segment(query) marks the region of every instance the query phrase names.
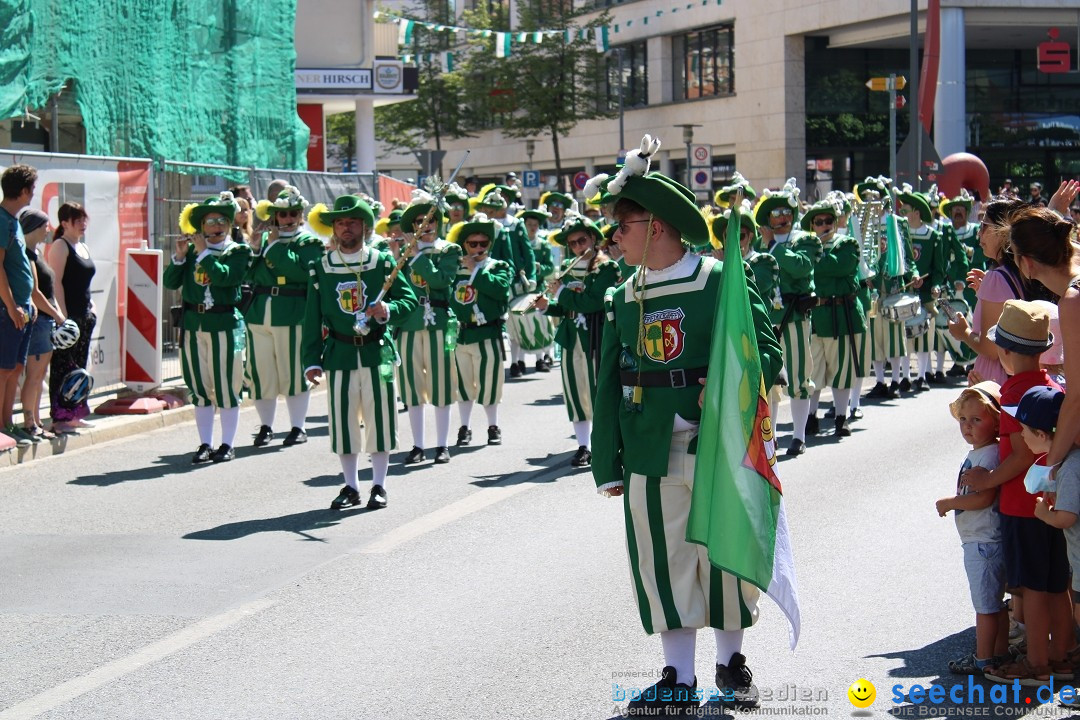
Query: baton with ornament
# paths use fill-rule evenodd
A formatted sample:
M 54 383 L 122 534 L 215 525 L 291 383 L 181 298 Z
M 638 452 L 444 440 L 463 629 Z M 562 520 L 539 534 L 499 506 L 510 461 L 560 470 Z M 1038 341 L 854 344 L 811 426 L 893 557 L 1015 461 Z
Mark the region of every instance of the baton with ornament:
M 402 252 L 398 262 L 387 277 L 380 291 L 368 307 L 374 307 L 381 302 L 419 243 L 419 238 L 414 236 L 413 240 Z M 449 187 L 456 177 L 471 151 L 467 149 L 462 158 L 445 183 L 441 183 L 433 196 L 432 206 L 424 217 L 420 227 L 424 229 L 432 220 L 434 215 Z

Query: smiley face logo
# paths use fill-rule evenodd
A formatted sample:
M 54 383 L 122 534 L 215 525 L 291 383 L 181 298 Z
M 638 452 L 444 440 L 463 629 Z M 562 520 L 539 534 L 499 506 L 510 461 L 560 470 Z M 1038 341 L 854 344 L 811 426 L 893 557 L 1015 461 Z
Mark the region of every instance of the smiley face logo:
M 847 692 L 848 698 L 853 706 L 860 709 L 864 709 L 870 706 L 874 701 L 876 697 L 876 687 L 866 679 L 860 678 L 849 687 Z

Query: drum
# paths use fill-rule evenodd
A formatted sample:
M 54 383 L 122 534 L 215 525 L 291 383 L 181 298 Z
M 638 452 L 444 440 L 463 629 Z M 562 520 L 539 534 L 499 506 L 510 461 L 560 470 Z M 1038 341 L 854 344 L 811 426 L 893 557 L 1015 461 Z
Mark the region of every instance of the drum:
M 930 328 L 931 322 L 929 314 L 920 306 L 918 314 L 913 317 L 907 318 L 904 322 L 905 336 L 909 339 L 915 339 L 927 333 Z
M 526 310 L 540 294 L 532 293 L 517 298 L 511 302 L 507 325 L 507 331 L 511 339 L 527 352 L 534 352 L 550 346 L 554 340 L 555 330 L 550 318 L 541 311 L 534 309 Z
M 882 300 L 881 314 L 884 318 L 895 321 L 905 321 L 915 317 L 924 312 L 918 295 L 907 293 L 897 293 L 886 297 Z

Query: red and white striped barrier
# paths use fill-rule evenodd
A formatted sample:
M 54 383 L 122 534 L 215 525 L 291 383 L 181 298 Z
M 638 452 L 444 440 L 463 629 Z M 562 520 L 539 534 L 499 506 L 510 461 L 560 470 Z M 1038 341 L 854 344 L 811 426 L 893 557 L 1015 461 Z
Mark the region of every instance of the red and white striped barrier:
M 122 381 L 137 392 L 145 392 L 162 384 L 162 344 L 161 329 L 163 254 L 161 250 L 140 249 L 136 250 L 128 249 L 125 260 L 126 280 L 125 298 L 126 310 L 123 329 L 124 357 L 122 368 Z

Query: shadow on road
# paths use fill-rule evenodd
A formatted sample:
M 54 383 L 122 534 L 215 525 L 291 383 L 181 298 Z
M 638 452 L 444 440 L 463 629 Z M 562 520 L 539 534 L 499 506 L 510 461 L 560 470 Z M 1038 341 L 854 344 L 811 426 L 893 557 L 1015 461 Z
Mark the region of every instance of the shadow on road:
M 270 518 L 241 521 L 183 535 L 183 539 L 220 541 L 237 539 L 260 533 L 277 532 L 293 533 L 307 540 L 318 542 L 328 542 L 324 539 L 315 537 L 309 532 L 333 527 L 346 518 L 369 512 L 366 508 L 356 508 L 345 511 L 335 511 L 327 509 L 310 510 L 298 513 Z
M 161 479 L 168 475 L 182 474 L 190 472 L 195 472 L 213 463 L 207 463 L 203 465 L 192 465 L 191 460 L 192 452 L 178 455 L 161 456 L 149 466 L 115 471 L 97 475 L 88 475 L 75 478 L 67 483 L 71 485 L 94 486 L 105 487 L 125 482 Z M 239 449 L 236 456 L 242 456 Z
M 537 469 L 504 474 L 474 476 L 474 480 L 470 484 L 479 487 L 489 487 L 497 485 L 503 485 L 507 486 L 525 483 L 552 483 L 562 478 L 582 472 L 588 472 L 590 468 L 571 468 L 568 462 L 574 453 L 566 452 L 547 456 L 540 458 L 525 458 L 526 464 Z M 554 468 L 565 469 L 564 473 L 557 475 L 549 475 Z
M 541 398 L 525 404 L 527 405 L 532 406 L 555 406 L 564 404 L 563 394 L 557 394 L 546 398 Z

